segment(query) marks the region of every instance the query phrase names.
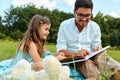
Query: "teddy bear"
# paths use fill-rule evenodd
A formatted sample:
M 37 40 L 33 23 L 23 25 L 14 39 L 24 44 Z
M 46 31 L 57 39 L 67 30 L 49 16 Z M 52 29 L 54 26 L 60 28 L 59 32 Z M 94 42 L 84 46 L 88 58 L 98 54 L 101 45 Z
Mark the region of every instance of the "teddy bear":
M 7 75 L 4 75 L 4 78 L 1 80 L 69 80 L 70 72 L 70 70 L 68 66 L 64 66 L 59 62 L 57 58 L 51 55 L 49 56 L 48 56 L 45 58 L 44 58 L 42 63 L 43 69 L 39 71 L 35 71 L 31 69 L 31 63 L 30 63 L 24 59 L 20 60 L 11 70 Z

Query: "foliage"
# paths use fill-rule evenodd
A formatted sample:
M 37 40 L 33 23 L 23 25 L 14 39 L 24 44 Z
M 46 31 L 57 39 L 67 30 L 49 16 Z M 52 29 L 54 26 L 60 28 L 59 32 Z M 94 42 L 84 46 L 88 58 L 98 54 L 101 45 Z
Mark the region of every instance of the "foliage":
M 94 21 L 98 23 L 101 29 L 102 35 L 102 42 L 103 46 L 108 45 L 108 44 L 112 46 L 112 47 L 116 46 L 120 46 L 120 41 L 119 43 L 120 38 L 120 34 L 118 33 L 120 29 L 120 18 L 115 18 L 111 16 L 107 15 L 105 16 L 100 12 L 95 16 Z
M 3 39 L 7 36 L 5 34 L 0 33 L 0 39 Z
M 41 7 L 39 9 L 34 6 L 36 5 L 30 4 L 26 6 L 18 7 L 14 8 L 12 5 L 8 11 L 5 11 L 6 15 L 4 20 L 3 21 L 4 25 L 5 24 L 3 28 L 4 28 L 3 33 L 12 38 L 16 40 L 17 39 L 23 37 L 23 35 L 18 35 L 14 36 L 15 33 L 25 33 L 26 30 L 28 26 L 29 22 L 33 15 L 34 16 L 36 14 L 37 14 L 48 17 L 49 19 L 50 17 L 51 22 L 52 26 L 51 24 L 50 35 L 47 40 L 49 42 L 55 43 L 56 42 L 57 34 L 59 26 L 60 23 L 64 20 L 73 16 L 72 14 L 63 12 L 61 10 L 61 12 L 56 9 L 52 11 L 48 10 L 47 8 Z
M 23 35 L 24 34 L 20 31 L 18 30 L 10 33 L 11 38 L 16 39 L 14 40 L 18 40 L 22 39 Z
M 8 36 L 3 39 L 5 41 L 15 41 L 9 36 Z
M 0 15 L 0 32 L 2 32 L 3 25 L 2 24 L 2 17 Z

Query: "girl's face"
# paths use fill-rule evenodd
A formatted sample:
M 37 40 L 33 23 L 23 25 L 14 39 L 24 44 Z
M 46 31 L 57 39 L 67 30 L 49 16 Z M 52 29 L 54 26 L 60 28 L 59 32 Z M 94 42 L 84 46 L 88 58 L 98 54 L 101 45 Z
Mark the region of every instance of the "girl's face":
M 49 33 L 50 27 L 51 25 L 46 24 L 42 24 L 39 31 L 40 37 L 45 40 L 46 40 Z

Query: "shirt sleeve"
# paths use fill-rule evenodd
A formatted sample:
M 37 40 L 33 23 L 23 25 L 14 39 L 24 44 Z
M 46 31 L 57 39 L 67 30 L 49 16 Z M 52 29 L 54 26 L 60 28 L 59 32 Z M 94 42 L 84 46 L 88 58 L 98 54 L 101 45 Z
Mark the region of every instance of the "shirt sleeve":
M 61 22 L 60 27 L 58 33 L 57 43 L 56 47 L 57 51 L 57 54 L 60 50 L 64 49 L 67 49 L 67 45 L 65 37 L 65 31 L 64 33 L 65 29 L 65 25 L 62 23 Z
M 98 24 L 96 24 L 96 27 L 94 33 L 95 31 L 95 35 L 92 43 L 92 49 L 98 46 L 101 46 L 101 32 L 100 28 Z

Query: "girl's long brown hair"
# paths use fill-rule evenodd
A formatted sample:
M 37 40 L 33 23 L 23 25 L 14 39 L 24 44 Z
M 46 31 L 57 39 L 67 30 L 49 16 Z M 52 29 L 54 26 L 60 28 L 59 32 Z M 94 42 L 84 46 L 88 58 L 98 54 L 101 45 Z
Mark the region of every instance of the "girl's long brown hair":
M 18 51 L 17 49 L 18 52 L 20 48 L 23 43 L 24 43 L 23 51 L 24 55 L 28 52 L 29 52 L 30 47 L 30 43 L 33 42 L 36 44 L 37 48 L 37 50 L 40 56 L 42 56 L 42 55 L 44 52 L 44 48 L 43 48 L 45 41 L 44 39 L 41 39 L 39 29 L 41 26 L 41 24 L 46 24 L 50 25 L 51 24 L 49 19 L 47 17 L 43 17 L 39 15 L 35 15 L 35 17 L 34 15 L 30 21 L 29 25 L 24 37 L 23 38 L 20 43 L 18 47 Z

